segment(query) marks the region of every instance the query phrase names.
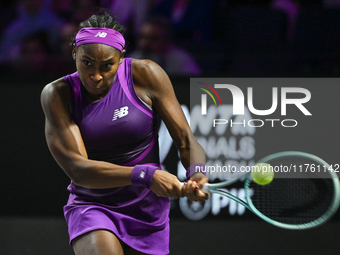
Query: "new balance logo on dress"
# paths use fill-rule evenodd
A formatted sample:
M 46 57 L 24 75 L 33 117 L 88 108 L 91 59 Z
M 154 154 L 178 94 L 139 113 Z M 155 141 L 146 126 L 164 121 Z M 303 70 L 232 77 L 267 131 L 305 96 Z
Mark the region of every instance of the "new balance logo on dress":
M 114 112 L 114 114 L 112 120 L 113 121 L 114 121 L 118 118 L 121 118 L 127 115 L 128 113 L 128 106 L 126 106 L 119 109 L 116 109 Z
M 95 36 L 95 37 L 99 37 L 104 38 L 107 36 L 107 33 L 103 32 L 98 32 Z

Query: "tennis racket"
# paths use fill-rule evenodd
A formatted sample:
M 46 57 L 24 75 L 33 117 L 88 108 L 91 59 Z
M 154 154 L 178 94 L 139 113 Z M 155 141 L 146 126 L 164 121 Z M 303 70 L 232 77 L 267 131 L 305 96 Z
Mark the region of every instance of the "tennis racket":
M 331 218 L 336 212 L 339 206 L 340 200 L 340 187 L 337 172 L 339 172 L 338 165 L 334 167 L 330 165 L 320 158 L 314 155 L 303 152 L 293 151 L 286 151 L 273 154 L 259 160 L 258 163 L 267 163 L 271 165 L 275 173 L 273 181 L 269 184 L 265 185 L 260 185 L 254 182 L 251 177 L 251 170 L 237 178 L 217 183 L 207 183 L 202 187 L 202 191 L 206 193 L 217 193 L 234 200 L 244 206 L 263 220 L 275 226 L 287 229 L 298 230 L 312 228 L 321 225 Z M 241 179 L 244 179 L 245 201 L 229 193 L 223 188 Z

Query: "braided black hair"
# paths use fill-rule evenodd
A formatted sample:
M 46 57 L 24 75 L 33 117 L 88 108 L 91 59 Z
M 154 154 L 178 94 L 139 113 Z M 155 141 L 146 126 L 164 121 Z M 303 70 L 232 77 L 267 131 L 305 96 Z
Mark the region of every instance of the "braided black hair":
M 88 19 L 80 23 L 77 32 L 72 40 L 72 43 L 74 46 L 75 42 L 75 37 L 78 32 L 83 28 L 88 27 L 109 28 L 110 28 L 117 31 L 123 35 L 124 36 L 125 29 L 116 19 L 107 9 L 101 9 L 98 13 L 93 15 Z

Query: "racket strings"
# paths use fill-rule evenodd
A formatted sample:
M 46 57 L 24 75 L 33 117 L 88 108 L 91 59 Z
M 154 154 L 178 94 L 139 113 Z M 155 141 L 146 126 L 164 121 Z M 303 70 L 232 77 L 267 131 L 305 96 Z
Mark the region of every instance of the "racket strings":
M 264 215 L 273 220 L 283 223 L 296 225 L 303 224 L 317 220 L 325 214 L 330 206 L 333 202 L 334 192 L 334 187 L 332 178 L 326 173 L 320 173 L 313 171 L 299 171 L 295 173 L 290 173 L 289 178 L 283 178 L 286 176 L 278 175 L 275 171 L 275 177 L 271 184 L 263 186 L 251 182 L 249 188 L 254 190 L 251 200 L 255 208 Z M 268 162 L 273 166 L 293 165 L 300 166 L 301 162 L 308 165 L 317 163 L 303 159 L 303 161 L 298 157 L 288 157 L 285 161 L 279 160 Z
M 255 191 L 251 199 L 256 209 L 269 218 L 279 222 L 290 224 L 301 224 L 313 221 L 321 217 L 326 213 L 332 201 L 333 193 L 332 184 L 332 180 L 318 179 L 278 179 L 269 186 L 261 186 L 252 183 L 250 187 Z

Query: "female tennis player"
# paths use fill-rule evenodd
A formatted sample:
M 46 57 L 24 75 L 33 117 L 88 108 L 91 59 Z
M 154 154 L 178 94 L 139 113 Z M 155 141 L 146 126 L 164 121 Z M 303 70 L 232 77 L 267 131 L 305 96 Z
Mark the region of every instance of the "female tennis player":
M 112 15 L 106 12 L 91 17 L 80 24 L 75 40 L 72 54 L 75 60 L 77 72 L 61 78 L 45 86 L 41 95 L 41 101 L 46 120 L 45 133 L 48 146 L 55 159 L 71 180 L 68 189 L 70 193 L 68 202 L 63 209 L 70 236 L 70 243 L 73 247 L 75 254 L 169 254 L 169 197 L 177 198 L 185 196 L 194 201 L 201 201 L 207 199 L 207 195 L 195 187 L 202 187 L 208 180 L 203 173 L 195 172 L 195 165 L 205 163 L 204 151 L 194 138 L 175 95 L 170 81 L 166 73 L 153 61 L 124 58 L 125 42 L 123 35 L 124 28 L 120 26 Z M 161 170 L 158 147 L 158 116 L 163 119 L 179 151 L 182 163 L 188 170 L 187 174 L 188 182 L 182 186 L 176 176 Z

